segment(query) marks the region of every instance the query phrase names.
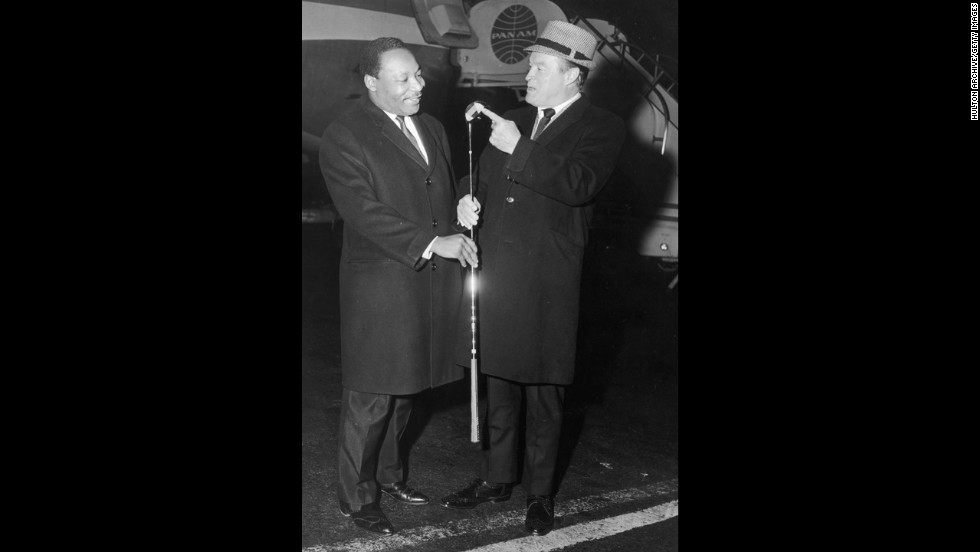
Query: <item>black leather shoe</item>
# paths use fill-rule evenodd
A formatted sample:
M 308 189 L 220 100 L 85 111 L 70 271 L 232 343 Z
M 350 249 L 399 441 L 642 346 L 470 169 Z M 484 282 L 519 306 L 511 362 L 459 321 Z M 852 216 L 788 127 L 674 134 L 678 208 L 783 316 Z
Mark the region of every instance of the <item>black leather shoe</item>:
M 554 500 L 550 497 L 537 495 L 527 497 L 527 511 L 525 523 L 526 529 L 532 534 L 538 536 L 543 536 L 550 532 L 554 526 Z
M 363 506 L 358 510 L 353 510 L 349 504 L 340 501 L 340 511 L 346 517 L 351 517 L 356 526 L 363 528 L 376 533 L 385 534 L 391 534 L 396 531 L 381 509 L 378 503 L 367 504 Z
M 441 501 L 444 506 L 453 509 L 470 509 L 474 508 L 478 505 L 487 502 L 501 502 L 510 499 L 511 495 L 511 489 L 507 484 L 492 485 L 481 479 L 475 479 L 468 487 L 442 498 Z
M 407 504 L 414 505 L 421 505 L 428 504 L 430 500 L 428 496 L 410 487 L 404 483 L 399 482 L 389 485 L 381 485 L 381 491 L 397 501 Z

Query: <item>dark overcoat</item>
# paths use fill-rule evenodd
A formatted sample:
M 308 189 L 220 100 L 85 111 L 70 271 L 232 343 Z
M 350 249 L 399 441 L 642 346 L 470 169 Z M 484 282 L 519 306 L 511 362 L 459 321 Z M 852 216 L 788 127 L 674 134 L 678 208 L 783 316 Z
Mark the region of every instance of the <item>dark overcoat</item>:
M 319 152 L 319 162 L 330 196 L 344 221 L 343 244 L 340 265 L 341 362 L 344 388 L 356 391 L 396 395 L 411 394 L 456 380 L 464 376 L 453 363 L 453 347 L 464 273 L 457 260 L 444 259 L 434 254 L 429 262 L 421 256 L 433 238 L 454 233 L 451 225 L 455 215 L 455 195 L 448 140 L 442 125 L 429 114 L 414 117 L 431 164 L 426 163 L 393 121 L 366 97 L 327 126 Z
M 573 381 L 579 306 L 580 277 L 592 203 L 612 172 L 626 132 L 620 117 L 590 104 L 584 96 L 575 101 L 532 142 L 529 138 L 538 109 L 532 106 L 509 111 L 502 116 L 515 122 L 523 134 L 511 155 L 487 144 L 480 158 L 476 194 L 483 208 L 477 238 L 481 253 L 478 314 L 479 368 L 483 373 L 523 383 L 568 385 Z M 469 340 L 460 340 L 457 361 L 465 366 L 470 354 Z M 469 321 L 470 311 L 468 303 L 460 314 L 461 321 Z

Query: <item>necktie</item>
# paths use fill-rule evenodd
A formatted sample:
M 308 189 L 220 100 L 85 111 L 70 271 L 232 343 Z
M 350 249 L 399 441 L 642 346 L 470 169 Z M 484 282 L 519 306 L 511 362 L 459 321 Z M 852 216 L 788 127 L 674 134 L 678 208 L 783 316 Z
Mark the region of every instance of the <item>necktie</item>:
M 409 130 L 403 116 L 401 115 L 396 116 L 399 125 L 404 134 L 423 158 L 424 159 L 426 158 L 422 153 L 422 151 L 416 139 Z
M 536 140 L 540 135 L 548 124 L 555 113 L 555 110 L 552 108 L 546 108 L 543 112 L 544 116 L 534 133 L 532 140 Z

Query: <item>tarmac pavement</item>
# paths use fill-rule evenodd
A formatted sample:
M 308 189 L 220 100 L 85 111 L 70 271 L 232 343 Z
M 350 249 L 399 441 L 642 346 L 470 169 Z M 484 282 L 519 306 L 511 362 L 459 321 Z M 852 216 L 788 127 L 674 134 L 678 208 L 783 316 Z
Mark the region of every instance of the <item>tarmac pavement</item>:
M 469 379 L 422 393 L 407 431 L 408 483 L 433 499 L 428 506 L 405 506 L 384 497 L 381 504 L 398 532 L 390 536 L 375 535 L 355 526 L 338 511 L 336 493 L 337 435 L 341 386 L 337 273 L 343 224 L 303 224 L 303 433 L 302 546 L 305 551 L 348 550 L 411 550 L 447 552 L 473 550 L 677 550 L 678 452 L 677 285 L 673 266 L 658 259 L 639 256 L 621 228 L 600 224 L 592 233 L 583 271 L 576 382 L 568 389 L 559 470 L 563 475 L 556 498 L 556 529 L 544 537 L 529 537 L 523 527 L 525 492 L 518 486 L 508 502 L 481 505 L 467 512 L 445 509 L 438 499 L 466 485 L 478 475 L 478 444 L 470 443 Z

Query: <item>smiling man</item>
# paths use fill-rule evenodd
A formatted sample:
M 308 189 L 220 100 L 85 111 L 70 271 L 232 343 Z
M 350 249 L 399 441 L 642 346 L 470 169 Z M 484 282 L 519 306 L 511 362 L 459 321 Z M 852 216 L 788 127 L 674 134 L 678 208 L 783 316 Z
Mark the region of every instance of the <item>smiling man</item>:
M 485 109 L 483 113 L 492 121 L 491 145 L 481 154 L 475 199 L 464 195 L 457 205 L 457 220 L 466 227 L 485 221 L 479 235 L 482 253 L 479 318 L 479 364 L 487 379 L 486 446 L 482 454 L 480 476 L 467 487 L 441 499 L 446 508 L 469 509 L 483 503 L 508 500 L 518 477 L 518 455 L 522 417 L 526 425 L 522 484 L 527 494 L 525 528 L 534 535 L 546 535 L 554 526 L 555 471 L 562 421 L 565 389 L 573 380 L 579 307 L 579 284 L 592 204 L 610 176 L 626 133 L 623 121 L 614 114 L 590 104 L 581 91 L 589 70 L 595 67 L 596 40 L 588 31 L 567 22 L 550 21 L 529 51 L 526 106 L 500 115 Z M 466 367 L 470 353 L 470 341 L 460 342 L 456 362 Z M 464 308 L 460 319 L 468 320 L 469 310 Z
M 339 438 L 338 496 L 342 515 L 350 517 L 357 526 L 379 533 L 395 532 L 380 506 L 379 490 L 393 500 L 410 505 L 427 505 L 429 497 L 407 485 L 399 443 L 412 410 L 414 394 L 462 378 L 462 373 L 454 368 L 453 348 L 465 266 L 478 263 L 475 242 L 451 229 L 456 197 L 447 136 L 442 125 L 430 115 L 418 113 L 425 82 L 414 56 L 398 38 L 379 38 L 367 44 L 360 60 L 360 69 L 368 95 L 327 126 L 319 150 L 320 167 L 331 197 L 344 222 L 343 243 L 339 272 L 340 290 L 342 388 Z

